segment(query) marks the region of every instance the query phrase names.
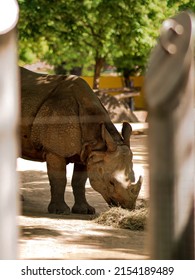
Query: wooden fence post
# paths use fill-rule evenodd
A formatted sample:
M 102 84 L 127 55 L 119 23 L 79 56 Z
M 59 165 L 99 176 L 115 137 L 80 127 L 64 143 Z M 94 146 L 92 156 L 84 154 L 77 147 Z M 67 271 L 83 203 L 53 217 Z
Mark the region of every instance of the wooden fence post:
M 149 111 L 149 154 L 150 176 L 150 211 L 149 232 L 151 259 L 194 259 L 194 175 L 195 171 L 194 164 L 195 155 L 194 142 L 194 81 L 195 77 L 194 68 L 194 22 L 192 17 L 188 12 L 183 12 L 173 18 L 169 19 L 164 22 L 158 42 L 151 55 L 147 73 L 145 87 L 147 100 Z
M 15 0 L 0 1 L 0 259 L 16 259 L 17 255 L 17 225 L 16 221 L 17 209 L 17 196 L 18 192 L 17 187 L 16 162 L 16 158 L 18 154 L 17 139 L 16 133 L 17 129 L 18 119 L 18 77 L 17 62 L 16 39 L 15 27 L 18 20 L 18 6 Z

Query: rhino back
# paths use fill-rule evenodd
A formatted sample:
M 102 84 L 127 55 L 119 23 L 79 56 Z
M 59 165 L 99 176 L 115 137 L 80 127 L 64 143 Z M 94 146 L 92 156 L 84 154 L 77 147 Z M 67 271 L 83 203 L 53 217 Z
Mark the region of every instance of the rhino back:
M 66 158 L 70 158 L 76 155 L 80 155 L 82 147 L 85 143 L 97 143 L 102 142 L 101 137 L 100 123 L 105 122 L 108 116 L 105 110 L 101 105 L 99 100 L 90 88 L 86 87 L 86 83 L 81 78 L 74 76 L 70 76 L 65 79 L 60 81 L 58 85 L 43 103 L 39 109 L 33 122 L 31 129 L 31 141 L 36 150 L 40 150 L 49 151 L 64 157 Z
M 63 76 L 48 75 L 36 73 L 28 70 L 24 68 L 20 67 L 21 89 L 21 116 L 20 131 L 22 146 L 22 156 L 28 159 L 43 160 L 42 153 L 36 151 L 33 146 L 31 140 L 31 132 L 32 124 L 35 118 L 37 113 L 42 105 L 58 84 L 62 77 Z
M 56 87 L 63 78 L 63 76 L 49 75 L 41 74 L 33 72 L 21 67 L 20 69 L 21 83 L 21 109 L 23 121 L 28 123 L 31 124 L 39 109 L 44 102 Z
M 21 132 L 23 146 L 23 150 L 27 150 L 26 155 L 35 148 L 34 152 L 40 152 L 38 160 L 42 155 L 42 151 L 51 151 L 65 157 L 70 157 L 76 154 L 80 154 L 82 147 L 85 143 L 93 142 L 102 147 L 102 143 L 100 124 L 104 122 L 108 130 L 117 142 L 121 142 L 121 138 L 115 127 L 112 123 L 107 112 L 96 95 L 84 80 L 76 76 L 52 75 L 45 75 L 32 72 L 21 68 L 22 107 L 22 117 Z

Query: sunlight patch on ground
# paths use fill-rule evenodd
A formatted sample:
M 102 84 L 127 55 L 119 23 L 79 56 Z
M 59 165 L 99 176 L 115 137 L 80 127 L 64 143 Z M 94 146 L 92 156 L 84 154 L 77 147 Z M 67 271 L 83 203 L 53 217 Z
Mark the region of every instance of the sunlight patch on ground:
M 26 160 L 21 158 L 18 158 L 17 161 L 17 171 L 24 171 L 31 170 L 47 172 L 46 162 L 42 162 Z M 67 168 L 67 172 L 68 176 L 72 176 L 73 168 L 73 164 L 68 164 L 66 168 Z
M 148 129 L 148 123 L 130 123 L 133 131 L 136 131 Z M 122 129 L 123 124 L 121 123 L 116 123 L 114 124 L 118 131 L 120 132 Z
M 46 172 L 46 164 L 45 162 L 41 162 L 25 160 L 21 158 L 18 158 L 17 161 L 17 171 L 35 170 L 44 171 Z

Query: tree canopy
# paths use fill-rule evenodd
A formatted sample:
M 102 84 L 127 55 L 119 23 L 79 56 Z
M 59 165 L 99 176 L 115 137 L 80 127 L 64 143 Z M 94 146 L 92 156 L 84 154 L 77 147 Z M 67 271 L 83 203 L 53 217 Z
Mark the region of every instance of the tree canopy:
M 149 53 L 154 44 L 159 31 L 159 27 L 166 18 L 174 15 L 181 9 L 195 9 L 195 5 L 193 0 L 184 0 L 180 1 L 170 0 L 119 0 L 82 0 L 78 1 L 72 0 L 18 0 L 20 8 L 20 16 L 18 28 L 19 32 L 19 50 L 20 60 L 24 62 L 31 61 L 36 57 L 46 61 L 55 66 L 65 64 L 66 69 L 70 69 L 75 66 L 84 67 L 90 65 L 94 65 L 94 88 L 98 88 L 98 80 L 101 70 L 106 62 L 119 68 L 127 68 L 135 72 L 144 70 Z

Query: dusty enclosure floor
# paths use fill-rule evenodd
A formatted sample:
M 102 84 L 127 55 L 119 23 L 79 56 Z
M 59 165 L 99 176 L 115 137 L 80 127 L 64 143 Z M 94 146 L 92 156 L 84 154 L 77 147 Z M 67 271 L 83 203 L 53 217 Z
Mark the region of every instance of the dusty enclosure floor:
M 50 197 L 50 192 L 45 163 L 39 163 L 18 159 L 18 171 L 20 175 L 20 179 L 21 191 L 25 199 L 22 206 L 22 210 L 18 222 L 20 227 L 19 250 L 18 254 L 19 259 L 114 259 L 148 259 L 147 242 L 147 231 L 133 231 L 122 229 L 118 229 L 97 224 L 92 220 L 97 216 L 89 215 L 80 215 L 72 214 L 68 216 L 60 215 L 52 215 L 47 213 L 47 207 Z M 133 135 L 131 142 L 134 155 L 134 167 L 137 178 L 141 172 L 145 179 L 143 185 L 139 198 L 148 198 L 148 175 L 147 152 L 146 144 L 147 140 L 146 135 Z M 87 182 L 87 197 L 90 204 L 96 208 L 96 215 L 97 215 L 109 209 L 101 196 L 90 187 L 89 182 Z M 73 204 L 73 197 L 70 183 L 72 171 L 72 165 L 68 165 L 68 183 L 66 191 L 66 201 L 70 208 Z

